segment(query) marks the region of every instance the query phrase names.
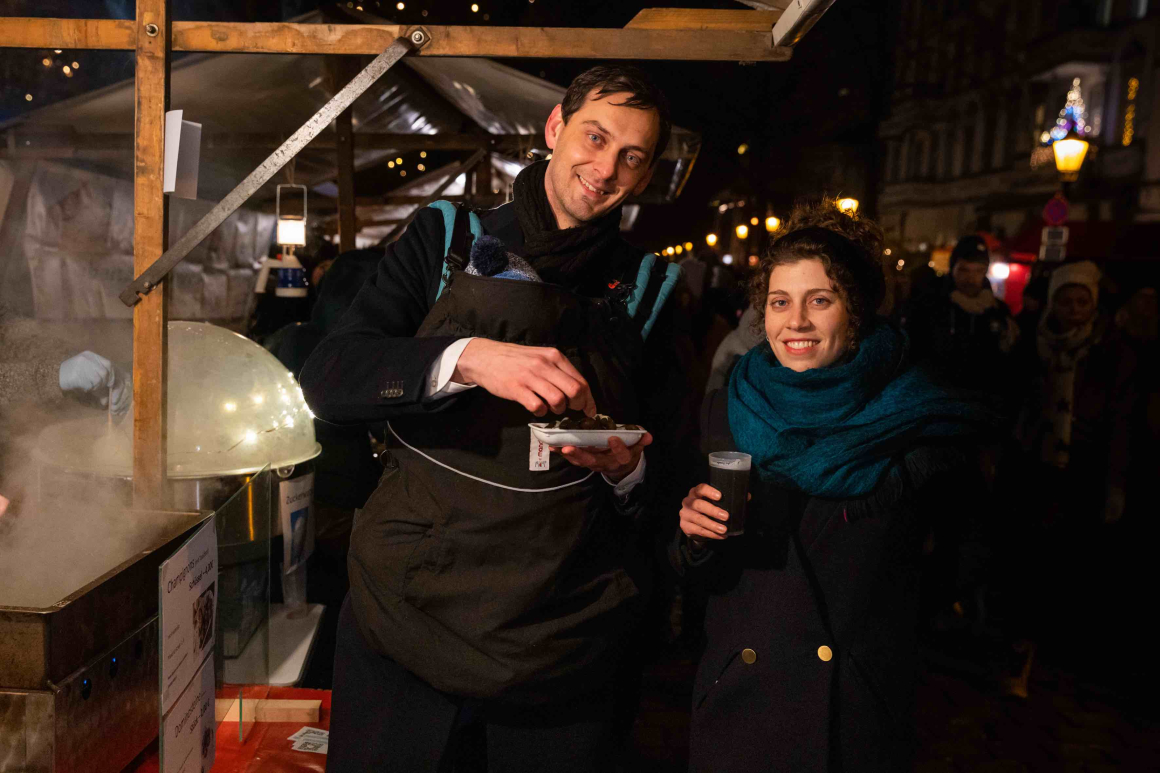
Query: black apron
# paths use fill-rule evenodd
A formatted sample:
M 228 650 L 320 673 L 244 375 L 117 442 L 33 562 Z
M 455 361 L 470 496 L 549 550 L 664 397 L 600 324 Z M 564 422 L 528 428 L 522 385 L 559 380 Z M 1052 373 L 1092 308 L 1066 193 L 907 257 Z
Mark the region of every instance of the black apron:
M 350 558 L 351 598 L 360 629 L 372 646 L 441 691 L 457 695 L 529 704 L 558 700 L 600 688 L 612 674 L 619 639 L 636 611 L 637 588 L 626 571 L 634 550 L 633 524 L 614 510 L 612 487 L 603 478 L 552 454 L 549 471 L 529 471 L 530 421 L 538 421 L 521 404 L 500 399 L 478 388 L 439 404 L 440 411 L 392 420 L 389 426 L 396 465 L 387 471 L 354 525 Z M 639 420 L 633 376 L 643 351 L 642 327 L 617 300 L 580 296 L 556 285 L 476 276 L 458 270 L 416 334 L 420 336 L 454 335 L 560 349 L 589 381 L 599 410 L 624 424 Z

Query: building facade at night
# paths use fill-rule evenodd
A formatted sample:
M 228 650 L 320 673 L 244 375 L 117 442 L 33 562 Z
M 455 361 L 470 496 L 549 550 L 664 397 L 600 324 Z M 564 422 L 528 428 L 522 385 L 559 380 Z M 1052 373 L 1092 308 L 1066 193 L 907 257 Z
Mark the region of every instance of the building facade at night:
M 1153 114 L 1160 88 L 1155 59 L 1160 20 L 1159 0 L 903 0 L 900 11 L 893 100 L 879 130 L 882 164 L 878 212 L 889 242 L 910 253 L 943 255 L 960 235 L 982 229 L 1026 250 L 1036 251 L 1043 207 L 1061 187 L 1049 142 L 1053 128 L 1062 137 L 1061 121 L 1084 130 L 1092 146 L 1078 182 L 1069 189 L 1069 223 L 1089 237 L 1079 253 L 1107 249 L 1108 255 L 1068 253 L 1084 257 L 1110 257 L 1114 249 L 1139 250 L 1096 237 L 1126 225 L 1160 221 L 1160 117 Z

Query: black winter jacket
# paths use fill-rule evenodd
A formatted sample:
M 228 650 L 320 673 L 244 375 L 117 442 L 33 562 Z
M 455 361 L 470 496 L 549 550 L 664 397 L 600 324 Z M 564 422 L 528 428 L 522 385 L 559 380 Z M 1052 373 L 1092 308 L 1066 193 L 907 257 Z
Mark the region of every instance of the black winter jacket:
M 699 773 L 854 771 L 864 773 L 908 770 L 914 742 L 914 698 L 917 669 L 917 610 L 921 545 L 931 517 L 956 517 L 945 508 L 963 471 L 964 454 L 951 447 L 928 447 L 909 451 L 870 496 L 851 500 L 824 499 L 753 483 L 745 535 L 713 543 L 694 553 L 679 531 L 669 553 L 677 570 L 707 585 L 710 595 L 706 619 L 707 648 L 701 660 L 694 689 L 690 769 Z M 719 391 L 706 397 L 707 441 L 716 451 L 734 447 L 728 427 L 726 394 Z

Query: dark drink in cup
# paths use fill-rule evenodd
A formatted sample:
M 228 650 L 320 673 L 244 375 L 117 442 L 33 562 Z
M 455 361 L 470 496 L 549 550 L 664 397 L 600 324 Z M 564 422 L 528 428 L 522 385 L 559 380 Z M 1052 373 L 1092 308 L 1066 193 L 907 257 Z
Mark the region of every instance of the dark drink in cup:
M 735 536 L 743 534 L 745 529 L 746 509 L 751 461 L 750 455 L 737 452 L 714 452 L 709 455 L 710 475 L 709 484 L 723 495 L 715 504 L 729 513 L 726 536 Z

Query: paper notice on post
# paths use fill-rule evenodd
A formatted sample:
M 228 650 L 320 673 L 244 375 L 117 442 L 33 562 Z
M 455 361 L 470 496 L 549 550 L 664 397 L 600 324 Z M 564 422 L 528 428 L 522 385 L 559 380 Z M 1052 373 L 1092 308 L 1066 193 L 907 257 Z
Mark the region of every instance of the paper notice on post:
M 283 572 L 287 572 L 308 558 L 313 553 L 315 540 L 313 506 L 314 473 L 279 482 L 279 510 L 284 544 Z
M 175 701 L 183 692 L 214 647 L 217 604 L 217 539 L 213 519 L 209 518 L 160 568 L 159 611 L 161 711 L 163 715 L 169 713 Z M 213 667 L 211 662 L 209 668 L 211 685 Z
M 166 113 L 163 178 L 163 192 L 172 194 L 180 198 L 197 199 L 200 146 L 202 124 L 183 120 L 183 110 L 171 110 Z
M 171 711 L 163 717 L 161 732 L 161 772 L 166 773 L 208 773 L 213 766 L 216 752 L 215 713 L 215 692 L 213 658 L 210 652 L 185 690 L 176 699 Z

